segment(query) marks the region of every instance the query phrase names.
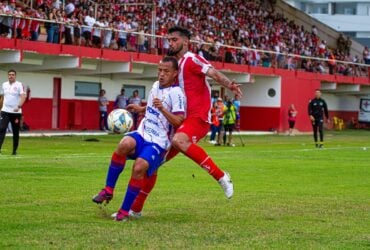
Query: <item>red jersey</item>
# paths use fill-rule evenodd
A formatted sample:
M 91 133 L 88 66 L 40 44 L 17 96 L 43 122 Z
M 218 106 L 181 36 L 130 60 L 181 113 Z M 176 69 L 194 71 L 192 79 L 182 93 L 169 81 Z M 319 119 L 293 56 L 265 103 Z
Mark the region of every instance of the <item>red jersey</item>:
M 179 61 L 179 83 L 181 87 L 185 93 L 187 104 L 187 110 L 186 114 L 187 118 L 199 118 L 205 121 L 210 122 L 211 115 L 210 111 L 211 107 L 211 88 L 209 84 L 206 79 L 206 74 L 209 68 L 213 67 L 209 62 L 202 57 L 191 52 L 187 52 Z

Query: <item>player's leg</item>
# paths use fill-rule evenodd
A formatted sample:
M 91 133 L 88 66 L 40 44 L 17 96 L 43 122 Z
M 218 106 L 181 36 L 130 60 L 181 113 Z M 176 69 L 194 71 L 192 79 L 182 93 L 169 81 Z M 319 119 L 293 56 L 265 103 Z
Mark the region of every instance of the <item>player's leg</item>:
M 145 202 L 148 196 L 154 187 L 156 183 L 157 177 L 157 172 L 150 176 L 146 175 L 145 174 L 143 182 L 143 186 L 139 194 L 136 198 L 131 208 L 132 213 L 130 214 L 133 215 L 135 217 L 139 217 L 141 216 L 141 212 L 143 208 Z
M 107 118 L 108 120 L 108 115 L 107 111 L 104 111 L 102 116 L 103 118 L 104 129 L 108 130 L 108 123 Z
M 0 115 L 0 153 L 5 138 L 6 132 L 9 122 L 9 118 L 8 113 L 4 112 L 1 112 Z
M 137 197 L 131 209 L 131 215 L 135 217 L 139 217 L 141 216 L 141 212 L 143 208 L 145 202 L 148 196 L 154 187 L 156 183 L 157 179 L 157 171 L 150 176 L 145 175 L 143 183 L 143 187 L 141 191 Z M 174 158 L 179 152 L 178 150 L 172 147 L 171 147 L 166 156 L 165 157 L 165 162 L 167 162 Z
M 149 163 L 145 160 L 141 158 L 137 158 L 134 164 L 131 177 L 127 187 L 126 194 L 125 194 L 123 202 L 120 209 L 119 209 L 118 213 L 114 214 L 115 220 L 120 221 L 127 220 L 129 216 L 129 212 L 132 206 L 132 205 L 143 187 L 144 176 L 149 166 Z
M 155 177 L 157 171 L 164 159 L 165 150 L 161 148 L 156 145 L 149 143 L 145 143 L 138 155 L 137 159 L 134 164 L 131 179 L 129 183 L 125 197 L 120 210 L 119 211 L 116 216 L 116 220 L 121 220 L 128 217 L 130 210 L 141 192 L 146 184 L 144 182 L 145 177 L 149 178 L 155 174 Z M 142 210 L 140 208 L 139 212 Z
M 100 204 L 105 201 L 108 203 L 113 197 L 113 195 L 116 183 L 120 175 L 124 169 L 126 161 L 126 156 L 134 154 L 137 143 L 136 139 L 130 136 L 125 136 L 120 142 L 115 150 L 112 155 L 107 174 L 105 188 L 101 190 L 98 194 L 93 197 L 93 202 Z
M 318 142 L 317 144 L 318 139 L 317 130 L 318 128 L 317 123 L 318 122 L 314 121 L 312 123 L 313 131 L 313 135 L 316 148 L 317 146 L 318 148 Z
M 209 128 L 209 124 L 199 119 L 187 119 L 178 130 L 174 136 L 172 142 L 172 146 L 177 149 L 195 162 L 210 174 L 214 179 L 218 181 L 224 190 L 227 198 L 231 198 L 233 194 L 233 186 L 230 179 L 229 175 L 224 172 L 220 169 L 206 152 L 203 148 L 196 144 L 199 140 L 205 136 Z
M 323 128 L 323 121 L 320 121 L 318 125 L 318 127 L 320 139 L 319 147 L 322 148 L 323 146 L 324 141 Z
M 19 142 L 19 135 L 21 118 L 21 114 L 10 114 L 9 117 L 10 122 L 12 127 L 13 139 L 13 148 L 12 155 L 16 155 L 16 152 L 18 148 Z

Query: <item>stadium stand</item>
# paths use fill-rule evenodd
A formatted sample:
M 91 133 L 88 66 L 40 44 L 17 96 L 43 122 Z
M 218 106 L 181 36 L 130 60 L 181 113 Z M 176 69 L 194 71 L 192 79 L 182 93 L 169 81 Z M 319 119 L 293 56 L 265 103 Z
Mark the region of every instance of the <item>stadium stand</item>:
M 369 63 L 368 54 L 364 53 L 363 58 L 349 54 L 350 40 L 339 37 L 337 47 L 329 47 L 325 40 L 321 39 L 318 31 L 315 26 L 308 30 L 274 10 L 274 1 L 252 1 L 238 0 L 230 1 L 200 0 L 178 1 L 166 0 L 150 1 L 125 1 L 99 0 L 94 2 L 89 0 L 68 0 L 63 4 L 58 0 L 17 1 L 11 0 L 2 2 L 0 6 L 0 32 L 3 37 L 60 43 L 128 51 L 137 51 L 143 53 L 165 54 L 169 44 L 161 37 L 166 35 L 168 27 L 175 25 L 180 25 L 188 28 L 192 31 L 194 43 L 191 50 L 203 55 L 207 60 L 255 66 L 272 67 L 323 73 L 359 76 L 367 75 L 367 71 L 354 63 Z M 154 41 L 151 37 L 153 22 L 155 22 L 155 33 L 158 37 Z M 323 58 L 317 61 L 311 57 Z

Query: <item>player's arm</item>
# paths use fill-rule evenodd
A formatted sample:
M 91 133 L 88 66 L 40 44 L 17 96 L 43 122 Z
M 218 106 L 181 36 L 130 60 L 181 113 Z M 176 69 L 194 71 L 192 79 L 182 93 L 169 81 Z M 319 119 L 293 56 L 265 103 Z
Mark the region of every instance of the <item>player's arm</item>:
M 329 121 L 329 116 L 327 104 L 324 100 L 324 105 L 323 106 L 324 110 L 324 114 L 327 120 Z
M 14 107 L 14 112 L 18 112 L 21 108 L 23 105 L 26 99 L 26 93 L 22 93 L 21 95 L 20 93 L 20 100 L 17 107 L 15 109 Z
M 173 113 L 168 110 L 165 108 L 164 107 L 161 100 L 157 98 L 154 98 L 153 101 L 153 106 L 157 108 L 166 118 L 171 124 L 172 125 L 176 128 L 180 126 L 184 120 L 185 116 L 184 117 L 184 112 Z
M 228 89 L 232 91 L 235 95 L 242 96 L 242 92 L 240 89 L 240 84 L 238 84 L 234 81 L 232 81 L 219 71 L 215 69 L 212 67 L 211 67 L 207 70 L 206 75 L 214 80 L 221 85 Z
M 310 100 L 308 106 L 308 114 L 310 118 L 311 121 L 314 121 L 315 119 L 312 114 L 312 100 Z
M 141 113 L 145 112 L 146 108 L 147 107 L 136 105 L 138 104 L 128 104 L 126 107 L 127 110 L 131 112 L 140 113 Z

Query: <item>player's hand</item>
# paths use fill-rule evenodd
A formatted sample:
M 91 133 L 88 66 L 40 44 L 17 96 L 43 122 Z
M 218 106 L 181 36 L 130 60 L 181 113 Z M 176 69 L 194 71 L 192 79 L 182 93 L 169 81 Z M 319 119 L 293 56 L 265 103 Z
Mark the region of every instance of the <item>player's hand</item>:
M 162 102 L 159 98 L 154 98 L 153 101 L 153 106 L 157 108 L 157 109 L 161 111 L 164 108 Z
M 240 88 L 241 85 L 235 82 L 235 80 L 233 80 L 229 85 L 229 89 L 236 95 L 239 97 L 243 96 L 242 95 L 242 92 Z
M 140 106 L 136 104 L 128 104 L 126 107 L 126 108 L 128 111 L 137 113 L 141 112 L 143 107 Z
M 311 114 L 310 119 L 311 121 L 315 121 L 315 119 Z
M 18 112 L 19 110 L 19 108 L 17 107 L 13 109 L 14 112 Z

